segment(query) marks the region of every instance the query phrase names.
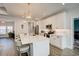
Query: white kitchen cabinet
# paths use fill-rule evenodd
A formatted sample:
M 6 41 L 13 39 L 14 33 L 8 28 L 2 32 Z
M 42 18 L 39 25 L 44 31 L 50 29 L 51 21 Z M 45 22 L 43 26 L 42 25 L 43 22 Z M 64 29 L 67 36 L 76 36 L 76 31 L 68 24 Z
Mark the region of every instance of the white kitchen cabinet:
M 66 40 L 64 36 L 62 35 L 52 35 L 50 38 L 50 44 L 55 46 L 61 49 L 67 48 L 66 47 Z
M 44 40 L 36 42 L 33 43 L 33 54 L 32 52 L 33 56 L 48 56 L 50 52 L 50 51 L 49 47 L 50 49 L 49 44 L 49 40 L 45 39 L 47 40 Z

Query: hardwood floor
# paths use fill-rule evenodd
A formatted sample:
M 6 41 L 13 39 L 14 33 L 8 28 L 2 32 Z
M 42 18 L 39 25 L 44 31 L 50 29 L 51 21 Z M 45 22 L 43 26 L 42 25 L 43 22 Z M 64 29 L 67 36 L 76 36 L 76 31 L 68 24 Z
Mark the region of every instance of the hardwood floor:
M 50 56 L 79 56 L 79 48 L 70 49 L 68 48 L 63 49 L 63 50 L 58 48 L 54 46 L 51 46 L 50 44 Z
M 3 38 L 5 39 L 0 39 L 0 56 L 15 56 L 16 55 L 16 51 L 15 47 L 14 42 L 13 40 L 7 39 Z
M 2 39 L 4 38 L 1 39 L 0 37 L 0 56 L 17 56 L 15 45 L 14 41 L 9 39 L 4 39 L 6 38 Z M 67 49 L 61 50 L 55 47 L 50 45 L 50 56 L 79 56 L 79 49 L 72 49 L 74 50 Z

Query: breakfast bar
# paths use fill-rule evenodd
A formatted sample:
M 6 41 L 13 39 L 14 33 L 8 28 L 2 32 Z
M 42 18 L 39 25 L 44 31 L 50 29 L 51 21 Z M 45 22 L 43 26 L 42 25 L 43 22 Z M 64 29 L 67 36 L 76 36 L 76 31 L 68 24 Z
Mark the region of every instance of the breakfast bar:
M 29 36 L 25 35 L 27 36 L 23 35 L 20 35 L 21 39 L 22 45 L 26 44 L 30 44 L 30 52 L 31 56 L 48 56 L 50 54 L 49 49 L 50 51 L 49 47 L 50 49 L 49 44 L 50 39 L 43 36 L 38 36 L 40 35 L 34 36 Z

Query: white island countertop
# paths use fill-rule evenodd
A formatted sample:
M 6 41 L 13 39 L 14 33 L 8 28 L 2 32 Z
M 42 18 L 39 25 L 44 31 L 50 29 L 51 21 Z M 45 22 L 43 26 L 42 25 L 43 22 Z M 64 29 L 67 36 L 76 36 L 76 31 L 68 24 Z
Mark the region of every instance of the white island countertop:
M 48 40 L 50 39 L 43 36 L 38 35 L 34 36 L 21 35 L 20 36 L 22 44 L 26 44 L 27 42 L 27 44 L 39 41 Z

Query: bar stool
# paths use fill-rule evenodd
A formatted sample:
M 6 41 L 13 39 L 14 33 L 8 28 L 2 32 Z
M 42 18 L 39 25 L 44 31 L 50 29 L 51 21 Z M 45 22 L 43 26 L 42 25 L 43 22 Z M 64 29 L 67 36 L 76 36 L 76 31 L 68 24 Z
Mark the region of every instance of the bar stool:
M 20 37 L 19 37 L 15 40 L 16 46 L 16 48 L 19 53 L 20 57 L 22 54 L 22 53 L 26 53 L 26 51 L 29 56 L 30 54 L 30 50 L 29 52 L 30 49 L 29 44 L 23 45 L 22 45 Z

